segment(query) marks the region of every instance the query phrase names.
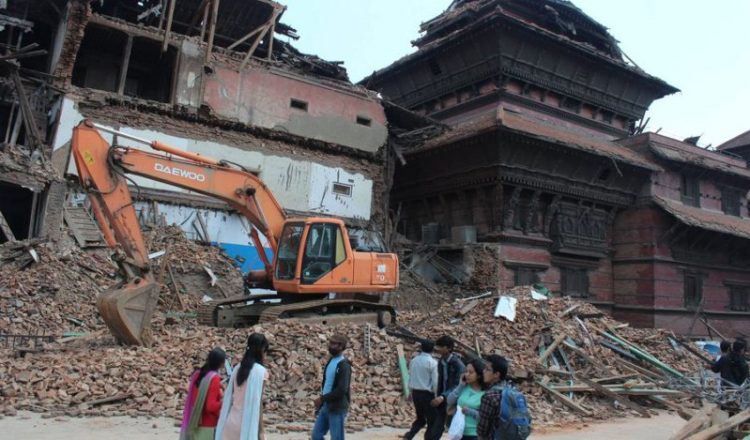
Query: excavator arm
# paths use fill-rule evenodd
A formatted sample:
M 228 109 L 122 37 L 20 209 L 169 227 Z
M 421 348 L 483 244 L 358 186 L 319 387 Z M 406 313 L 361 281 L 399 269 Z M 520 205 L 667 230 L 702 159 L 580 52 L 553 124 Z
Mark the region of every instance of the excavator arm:
M 268 279 L 272 280 L 272 266 L 265 253 L 256 228 L 266 237 L 271 248 L 275 254 L 286 217 L 285 213 L 273 195 L 262 181 L 252 173 L 200 155 L 176 149 L 158 142 L 152 142 L 120 133 L 84 120 L 74 129 L 71 148 L 82 186 L 89 194 L 93 212 L 110 247 L 116 248 L 115 258 L 121 270 L 124 282 L 99 296 L 97 304 L 105 322 L 118 339 L 128 344 L 141 344 L 158 301 L 159 289 L 150 270 L 147 251 L 125 174 L 130 173 L 206 195 L 223 201 L 248 219 L 254 227 L 250 235 L 264 265 Z M 101 135 L 99 130 L 111 132 L 147 144 L 159 154 L 128 147 L 111 146 Z

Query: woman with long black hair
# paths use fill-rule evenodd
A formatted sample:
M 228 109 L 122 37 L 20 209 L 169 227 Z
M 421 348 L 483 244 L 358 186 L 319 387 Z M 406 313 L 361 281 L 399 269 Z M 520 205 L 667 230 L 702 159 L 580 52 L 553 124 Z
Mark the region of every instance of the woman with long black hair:
M 269 345 L 265 335 L 258 333 L 254 333 L 248 336 L 245 353 L 240 364 L 235 367 L 227 387 L 222 404 L 221 413 L 215 435 L 215 440 L 264 440 L 264 435 L 262 412 L 262 400 L 263 386 L 267 376 L 267 371 L 264 366 Z
M 215 347 L 208 355 L 206 361 L 200 369 L 195 370 L 191 376 L 183 416 L 180 434 L 180 440 L 213 440 L 222 404 L 222 391 L 218 371 L 224 364 L 226 356 L 223 350 Z

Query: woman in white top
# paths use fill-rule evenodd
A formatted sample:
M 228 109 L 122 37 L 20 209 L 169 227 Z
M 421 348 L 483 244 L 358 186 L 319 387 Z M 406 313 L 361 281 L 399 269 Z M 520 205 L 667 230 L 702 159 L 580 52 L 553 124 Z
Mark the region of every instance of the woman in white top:
M 248 337 L 246 351 L 240 364 L 234 368 L 224 396 L 220 417 L 216 430 L 215 440 L 265 440 L 262 413 L 262 402 L 263 384 L 267 377 L 267 371 L 264 365 L 269 345 L 265 335 L 258 333 L 253 333 Z

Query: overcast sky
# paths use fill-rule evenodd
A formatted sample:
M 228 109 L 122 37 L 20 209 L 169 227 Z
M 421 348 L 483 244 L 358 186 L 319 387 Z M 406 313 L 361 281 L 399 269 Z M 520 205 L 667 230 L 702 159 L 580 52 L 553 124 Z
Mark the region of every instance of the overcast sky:
M 712 2 L 693 0 L 573 0 L 574 4 L 594 19 L 610 29 L 611 34 L 620 41 L 620 48 L 643 69 L 677 87 L 681 92 L 656 101 L 646 115 L 652 118 L 647 128 L 679 139 L 702 134 L 700 146 L 716 146 L 740 133 L 750 129 L 750 54 L 750 0 L 723 0 Z M 409 43 L 419 36 L 419 24 L 443 12 L 451 0 L 277 0 L 288 6 L 282 21 L 297 29 L 301 37 L 294 45 L 303 52 L 316 54 L 324 59 L 344 61 L 351 79 L 355 82 L 414 50 Z

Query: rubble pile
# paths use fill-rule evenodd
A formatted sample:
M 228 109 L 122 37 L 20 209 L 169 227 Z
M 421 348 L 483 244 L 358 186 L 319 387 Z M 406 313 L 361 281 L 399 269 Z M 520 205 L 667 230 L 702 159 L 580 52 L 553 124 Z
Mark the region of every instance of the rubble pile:
M 153 263 L 156 277 L 166 284 L 172 283 L 169 273 L 170 268 L 178 290 L 184 293 L 188 293 L 190 297 L 199 299 L 205 294 L 215 299 L 243 294 L 243 277 L 234 260 L 228 256 L 219 247 L 204 245 L 188 239 L 177 225 L 170 226 L 157 226 L 145 234 L 150 252 L 165 251 L 165 255 Z M 212 286 L 208 268 L 218 279 Z M 161 273 L 162 267 L 166 273 Z M 166 263 L 163 258 L 167 259 Z
M 204 328 L 188 320 L 167 326 L 163 313 L 157 313 L 153 328 L 153 347 L 119 347 L 105 331 L 78 338 L 65 338 L 41 351 L 14 360 L 9 353 L 0 360 L 0 375 L 7 379 L 0 387 L 0 413 L 12 414 L 19 409 L 45 411 L 51 415 L 136 415 L 180 417 L 187 378 L 212 347 L 223 347 L 232 357 L 232 364 L 239 362 L 247 336 L 252 330 L 266 333 L 273 347 L 268 360 L 271 377 L 266 393 L 266 411 L 269 425 L 285 426 L 287 430 L 310 428 L 299 423 L 313 419 L 313 400 L 320 390 L 328 337 L 335 332 L 347 334 L 351 342 L 347 352 L 353 363 L 353 401 L 348 424 L 351 429 L 384 426 L 406 427 L 413 417 L 411 404 L 403 400 L 396 351 L 397 344 L 404 344 L 408 356 L 421 338 L 436 338 L 444 334 L 454 335 L 465 357 L 500 353 L 511 360 L 511 374 L 528 397 L 537 427 L 629 415 L 652 396 L 673 399 L 665 404 L 689 413 L 687 395 L 671 390 L 657 392 L 665 387 L 662 372 L 643 362 L 629 369 L 615 359 L 619 356 L 596 343 L 604 338 L 598 333 L 609 331 L 644 347 L 680 371 L 694 374 L 701 366 L 687 354 L 676 355 L 662 331 L 631 330 L 585 303 L 567 298 L 536 301 L 528 298 L 528 287 L 512 291 L 518 300 L 514 322 L 492 316 L 498 299 L 494 297 L 452 302 L 430 313 L 408 312 L 398 319 L 408 327 L 370 328 L 369 335 L 364 324 L 342 324 L 335 327 L 292 321 L 281 321 L 249 329 Z M 616 404 L 581 385 L 579 377 L 602 381 L 606 388 L 625 394 L 638 392 L 640 397 Z M 540 362 L 540 354 L 555 344 L 558 350 Z M 577 357 L 571 348 L 559 349 L 568 343 L 581 350 L 586 358 Z M 544 387 L 556 389 L 566 386 L 574 390 L 557 392 L 567 403 Z M 570 404 L 580 407 L 584 412 L 570 409 Z
M 94 305 L 97 293 L 116 283 L 116 267 L 106 258 L 94 253 L 85 253 L 75 246 L 37 240 L 5 243 L 0 248 L 0 333 L 19 335 L 27 334 L 60 336 L 67 332 L 84 332 L 96 330 L 105 326 Z
M 668 338 L 673 335 L 658 329 L 632 329 L 606 315 L 592 305 L 569 297 L 535 301 L 530 295 L 531 287 L 517 287 L 504 294 L 517 298 L 515 321 L 493 316 L 498 300 L 495 296 L 445 305 L 434 312 L 424 315 L 410 314 L 403 320 L 414 324 L 408 329 L 416 335 L 435 337 L 443 334 L 452 335 L 458 342 L 457 350 L 469 357 L 496 353 L 504 356 L 510 361 L 511 375 L 520 380 L 535 415 L 536 423 L 557 424 L 578 420 L 582 416 L 606 419 L 617 413 L 625 415 L 631 408 L 620 405 L 618 410 L 607 399 L 586 397 L 584 404 L 579 396 L 570 401 L 584 410 L 579 412 L 564 403 L 567 411 L 561 411 L 561 400 L 539 385 L 539 381 L 546 383 L 558 382 L 579 383 L 574 377 L 597 379 L 622 377 L 622 382 L 615 380 L 606 383 L 630 388 L 662 388 L 679 379 L 647 362 L 640 362 L 624 347 L 615 343 L 609 344 L 635 358 L 624 361 L 636 365 L 632 368 L 620 360 L 621 356 L 604 345 L 611 342 L 605 334 L 612 334 L 647 352 L 673 369 L 688 376 L 699 372 L 705 365 L 701 360 L 684 350 L 674 349 Z M 663 397 L 655 392 L 640 395 Z M 540 360 L 549 348 L 550 352 Z M 586 392 L 593 391 L 584 387 Z
M 200 366 L 207 352 L 215 346 L 223 347 L 237 364 L 241 358 L 247 337 L 253 329 L 230 329 L 184 326 L 166 326 L 158 321 L 154 327 L 155 344 L 151 347 L 119 347 L 106 335 L 97 338 L 105 341 L 93 350 L 89 341 L 59 343 L 43 352 L 16 359 L 6 356 L 0 362 L 0 375 L 8 379 L 0 388 L 0 412 L 11 415 L 18 409 L 46 410 L 51 414 L 82 416 L 140 415 L 180 417 L 187 379 L 193 369 Z M 409 405 L 402 404 L 400 378 L 395 362 L 395 339 L 373 330 L 371 334 L 369 359 L 363 350 L 364 334 L 362 325 L 343 325 L 336 328 L 290 322 L 255 327 L 269 338 L 272 348 L 268 361 L 271 379 L 266 392 L 266 412 L 269 423 L 282 422 L 290 423 L 313 419 L 313 399 L 320 393 L 324 363 L 327 358 L 327 339 L 334 331 L 347 334 L 350 339 L 350 346 L 347 352 L 354 366 L 352 391 L 353 399 L 348 425 L 354 429 L 376 426 L 406 426 L 411 418 Z M 102 403 L 107 397 L 114 400 Z

